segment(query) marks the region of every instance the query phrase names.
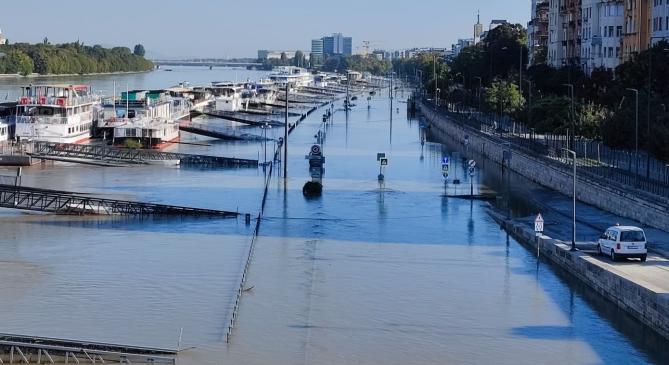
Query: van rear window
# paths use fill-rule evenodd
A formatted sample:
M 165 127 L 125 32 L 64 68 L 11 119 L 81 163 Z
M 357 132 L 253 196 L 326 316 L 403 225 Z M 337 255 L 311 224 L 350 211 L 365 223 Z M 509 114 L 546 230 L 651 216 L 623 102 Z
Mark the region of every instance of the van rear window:
M 623 242 L 638 242 L 645 241 L 645 239 L 644 235 L 642 231 L 625 231 L 621 232 L 621 237 L 620 241 Z

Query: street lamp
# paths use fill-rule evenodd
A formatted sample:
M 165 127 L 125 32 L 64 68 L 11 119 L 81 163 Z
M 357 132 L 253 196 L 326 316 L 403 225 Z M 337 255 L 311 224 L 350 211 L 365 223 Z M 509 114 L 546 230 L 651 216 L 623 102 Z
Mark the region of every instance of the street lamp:
M 572 129 L 572 133 L 571 138 L 569 142 L 570 146 L 568 147 L 571 149 L 575 149 L 575 139 L 576 129 L 574 117 L 574 85 L 572 84 L 563 84 L 563 86 L 565 86 L 569 88 L 570 100 L 571 98 L 570 116 Z
M 639 145 L 639 140 L 638 136 L 639 128 L 639 90 L 632 88 L 628 88 L 625 90 L 635 93 L 636 101 L 636 106 L 635 129 L 635 163 L 636 167 L 635 182 L 636 187 L 638 182 L 639 166 L 639 155 L 638 157 L 639 151 L 638 149 Z
M 576 169 L 577 157 L 576 153 L 572 150 L 568 149 L 562 149 L 571 155 L 573 159 L 573 190 L 572 194 L 573 200 L 573 208 L 572 237 L 572 242 L 570 251 L 576 251 Z
M 531 116 L 532 96 L 532 86 L 533 84 L 531 80 L 525 80 L 526 83 L 528 83 L 528 123 L 530 126 L 532 125 L 531 120 Z
M 477 77 L 473 77 L 473 79 L 478 79 L 479 85 L 477 92 L 479 114 L 481 114 L 481 96 L 482 82 L 482 78 L 479 76 L 475 76 Z

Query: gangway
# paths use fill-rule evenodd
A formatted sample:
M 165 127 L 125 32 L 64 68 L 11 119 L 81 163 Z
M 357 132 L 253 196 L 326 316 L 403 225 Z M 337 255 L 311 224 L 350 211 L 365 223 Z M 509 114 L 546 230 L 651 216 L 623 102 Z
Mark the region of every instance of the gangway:
M 43 158 L 48 159 L 53 158 L 70 159 L 74 158 L 119 163 L 128 163 L 145 164 L 157 161 L 178 161 L 184 165 L 198 165 L 222 167 L 258 167 L 258 161 L 254 160 L 225 157 L 164 152 L 156 150 L 119 148 L 103 145 L 90 145 L 44 142 L 35 142 L 33 151 L 30 155 L 34 158 Z
M 0 207 L 4 208 L 72 215 L 132 215 L 141 216 L 158 215 L 218 217 L 236 217 L 240 214 L 237 212 L 195 208 L 170 205 L 102 198 L 76 193 L 30 187 L 0 184 Z
M 56 364 L 101 363 L 112 363 L 175 364 L 179 350 L 131 346 L 85 341 L 59 339 L 29 336 L 5 334 L 0 334 L 0 364 Z

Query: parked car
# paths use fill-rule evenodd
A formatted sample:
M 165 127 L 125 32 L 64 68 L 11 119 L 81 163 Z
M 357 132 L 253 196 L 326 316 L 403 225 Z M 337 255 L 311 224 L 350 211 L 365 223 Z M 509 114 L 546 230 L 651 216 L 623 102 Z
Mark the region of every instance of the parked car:
M 606 230 L 598 240 L 598 251 L 600 255 L 609 255 L 614 262 L 620 259 L 631 258 L 639 258 L 643 263 L 647 258 L 647 242 L 645 234 L 641 228 L 630 226 L 615 226 Z

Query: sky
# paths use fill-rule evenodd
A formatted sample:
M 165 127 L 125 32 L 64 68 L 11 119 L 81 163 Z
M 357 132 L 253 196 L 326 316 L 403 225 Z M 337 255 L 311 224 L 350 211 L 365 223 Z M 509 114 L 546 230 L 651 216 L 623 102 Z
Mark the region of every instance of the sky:
M 52 44 L 80 40 L 88 45 L 99 44 L 105 46 L 133 46 L 139 42 L 145 46 L 148 56 L 153 58 L 238 57 L 256 57 L 258 49 L 310 51 L 310 40 L 337 32 L 353 37 L 354 52 L 362 52 L 362 40 L 370 41 L 371 47 L 392 50 L 420 47 L 448 47 L 458 39 L 471 37 L 478 9 L 481 13 L 481 21 L 486 29 L 491 19 L 506 19 L 511 22 L 526 25 L 530 15 L 530 0 L 339 0 L 335 1 L 303 0 L 116 0 L 110 1 L 70 0 L 57 2 L 33 0 L 3 0 L 0 9 L 0 29 L 11 42 L 41 42 L 46 36 Z

